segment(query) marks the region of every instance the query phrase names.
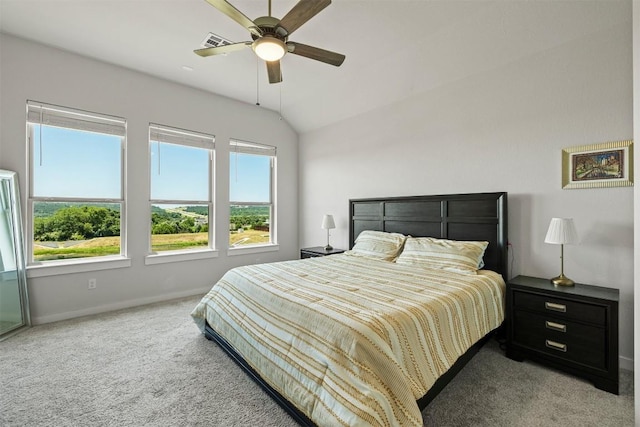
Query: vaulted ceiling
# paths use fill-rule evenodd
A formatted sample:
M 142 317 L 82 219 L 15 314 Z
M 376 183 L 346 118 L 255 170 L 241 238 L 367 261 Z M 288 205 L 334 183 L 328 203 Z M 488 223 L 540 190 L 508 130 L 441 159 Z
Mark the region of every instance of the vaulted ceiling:
M 234 42 L 251 40 L 247 30 L 203 0 L 0 0 L 0 31 L 252 104 L 259 100 L 261 107 L 277 111 L 300 133 L 311 131 L 464 78 L 475 73 L 485 72 L 558 45 L 616 25 L 616 8 L 631 6 L 628 0 L 564 1 L 533 0 L 529 1 L 391 0 L 336 0 L 294 33 L 290 40 L 346 54 L 346 61 L 339 68 L 289 53 L 282 60 L 283 83 L 269 85 L 264 62 L 257 60 L 251 49 L 205 58 L 193 54 L 208 33 L 212 32 Z M 268 14 L 268 0 L 229 0 L 233 5 L 251 19 Z M 272 15 L 281 19 L 298 0 L 272 0 Z

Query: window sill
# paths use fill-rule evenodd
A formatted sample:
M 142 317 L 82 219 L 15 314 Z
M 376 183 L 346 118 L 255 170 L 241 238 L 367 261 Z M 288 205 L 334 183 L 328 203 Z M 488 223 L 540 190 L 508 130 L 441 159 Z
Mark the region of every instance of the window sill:
M 266 252 L 279 251 L 279 245 L 275 244 L 270 244 L 268 245 L 255 245 L 244 247 L 239 247 L 229 248 L 227 252 L 227 256 L 235 256 L 239 255 L 252 254 Z
M 209 249 L 210 250 L 184 251 L 177 251 L 158 253 L 145 256 L 145 265 L 150 265 L 195 260 L 217 258 L 218 256 L 218 251 Z
M 78 259 L 61 261 L 57 261 L 50 263 L 40 263 L 27 266 L 27 277 L 31 278 L 78 273 L 102 270 L 122 268 L 126 268 L 131 266 L 131 259 L 123 256 L 117 256 L 115 257 L 101 257 L 99 260 L 94 258 Z

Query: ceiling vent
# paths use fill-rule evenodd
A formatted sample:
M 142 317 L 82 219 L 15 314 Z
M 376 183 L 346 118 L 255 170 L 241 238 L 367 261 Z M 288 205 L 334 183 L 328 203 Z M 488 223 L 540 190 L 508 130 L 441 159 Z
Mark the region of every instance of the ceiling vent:
M 232 44 L 232 42 L 220 36 L 213 33 L 208 33 L 208 34 L 205 38 L 202 43 L 202 47 L 206 48 L 215 47 Z

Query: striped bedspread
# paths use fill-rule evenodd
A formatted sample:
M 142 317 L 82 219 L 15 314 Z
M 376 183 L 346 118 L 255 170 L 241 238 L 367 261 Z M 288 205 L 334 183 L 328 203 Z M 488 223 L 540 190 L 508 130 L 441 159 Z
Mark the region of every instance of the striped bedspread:
M 424 395 L 439 377 L 474 343 L 501 324 L 504 316 L 504 282 L 498 273 L 481 271 L 475 276 L 425 269 L 343 254 L 301 260 L 246 266 L 230 270 L 197 305 L 191 314 L 199 327 L 204 330 L 205 320 L 272 386 L 319 426 L 422 426 L 422 418 L 416 400 Z

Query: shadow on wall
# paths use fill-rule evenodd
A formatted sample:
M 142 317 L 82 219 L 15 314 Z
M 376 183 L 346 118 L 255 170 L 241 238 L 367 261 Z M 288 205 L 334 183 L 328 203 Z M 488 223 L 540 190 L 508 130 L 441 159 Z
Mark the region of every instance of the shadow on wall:
M 532 227 L 529 226 L 532 222 L 532 196 L 527 194 L 520 194 L 508 193 L 509 212 L 508 215 L 508 229 L 510 246 L 508 256 L 508 269 L 510 278 L 514 277 L 522 273 L 521 268 L 524 264 L 521 260 L 528 259 L 528 265 L 533 269 L 540 269 L 542 266 L 535 265 L 535 261 L 532 259 L 530 245 L 526 245 L 521 242 L 529 242 L 537 236 L 532 236 Z

